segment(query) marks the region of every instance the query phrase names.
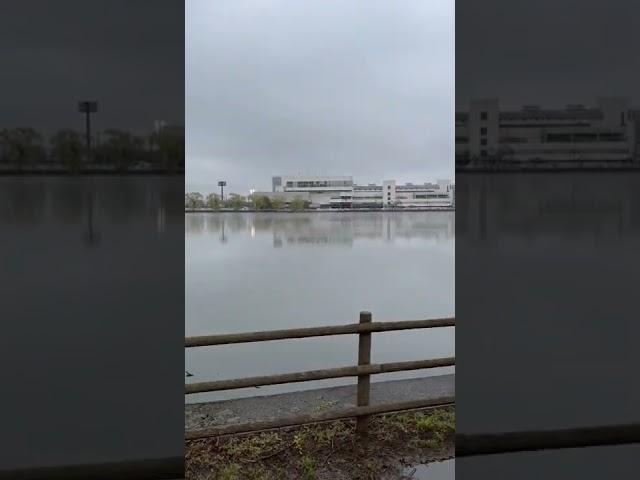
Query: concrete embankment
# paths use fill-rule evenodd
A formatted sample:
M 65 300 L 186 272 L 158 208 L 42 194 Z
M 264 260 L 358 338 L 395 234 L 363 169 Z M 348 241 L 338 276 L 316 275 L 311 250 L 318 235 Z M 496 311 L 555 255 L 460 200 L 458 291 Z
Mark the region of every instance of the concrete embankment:
M 205 403 L 189 404 L 185 405 L 185 427 L 187 431 L 223 425 L 229 425 L 255 421 L 270 420 L 283 417 L 317 412 L 320 409 L 330 410 L 354 407 L 356 398 L 356 385 L 351 385 L 272 395 L 244 398 Z M 446 396 L 455 396 L 455 374 L 449 374 L 413 379 L 378 382 L 371 384 L 371 405 L 435 398 Z

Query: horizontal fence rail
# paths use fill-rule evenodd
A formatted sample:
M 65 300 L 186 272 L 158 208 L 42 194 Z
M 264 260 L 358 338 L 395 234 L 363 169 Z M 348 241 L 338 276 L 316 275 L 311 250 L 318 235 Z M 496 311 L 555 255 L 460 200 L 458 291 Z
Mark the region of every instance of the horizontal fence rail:
M 0 480 L 40 480 L 44 479 L 51 480 L 151 480 L 178 480 L 184 478 L 184 456 L 168 458 L 143 460 L 126 461 L 107 463 L 33 468 L 29 469 L 0 470 Z
M 417 329 L 447 327 L 455 327 L 455 318 L 443 318 L 439 319 L 398 321 L 394 322 L 375 322 L 367 324 L 357 323 L 353 324 L 293 329 L 249 332 L 245 333 L 187 337 L 185 341 L 185 348 L 257 342 L 327 336 L 380 332 L 397 331 L 411 329 Z
M 370 376 L 377 374 L 451 366 L 455 366 L 455 357 L 379 364 L 371 364 L 371 333 L 455 326 L 455 318 L 445 318 L 388 322 L 372 322 L 371 312 L 360 312 L 359 323 L 352 324 L 281 330 L 248 332 L 244 333 L 189 337 L 185 338 L 185 348 L 210 346 L 352 334 L 357 334 L 359 339 L 358 350 L 358 365 L 352 366 L 234 379 L 193 383 L 185 385 L 185 394 L 192 394 L 291 383 L 313 381 L 333 378 L 358 377 L 356 403 L 356 407 L 318 413 L 286 417 L 278 419 L 215 427 L 194 431 L 186 431 L 186 439 L 191 440 L 223 435 L 251 432 L 356 417 L 356 433 L 366 435 L 371 415 L 400 411 L 439 407 L 454 404 L 454 397 L 445 397 L 407 402 L 390 403 L 379 405 L 370 405 Z
M 634 424 L 599 426 L 537 431 L 527 431 L 485 434 L 456 434 L 456 456 L 461 457 L 513 453 L 518 452 L 604 446 L 609 446 L 640 443 L 640 424 Z
M 320 380 L 327 379 L 405 371 L 452 366 L 456 365 L 454 357 L 436 359 L 389 363 L 342 367 L 285 374 L 251 377 L 236 379 L 186 384 L 186 393 L 189 394 L 272 385 Z

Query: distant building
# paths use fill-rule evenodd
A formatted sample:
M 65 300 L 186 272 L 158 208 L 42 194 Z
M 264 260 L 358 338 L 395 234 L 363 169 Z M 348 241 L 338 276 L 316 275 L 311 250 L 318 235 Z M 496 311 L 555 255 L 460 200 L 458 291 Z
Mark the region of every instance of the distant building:
M 454 184 L 449 180 L 438 180 L 436 184 L 426 183 L 419 185 L 409 184 L 397 185 L 395 180 L 385 180 L 381 184 L 355 185 L 351 176 L 326 176 L 322 177 L 296 176 L 277 176 L 272 178 L 272 192 L 254 192 L 259 196 L 266 196 L 272 199 L 278 198 L 287 204 L 296 198 L 300 198 L 310 203 L 312 207 L 319 208 L 390 208 L 451 207 L 455 205 L 455 191 Z
M 471 101 L 467 112 L 457 112 L 455 116 L 455 149 L 457 161 L 473 159 L 499 159 L 519 161 L 582 161 L 627 160 L 639 155 L 640 125 L 639 111 L 631 108 L 626 98 L 602 98 L 596 107 L 586 107 L 582 105 L 568 105 L 563 109 L 544 109 L 535 105 L 527 105 L 516 111 L 501 111 L 498 99 L 490 99 Z

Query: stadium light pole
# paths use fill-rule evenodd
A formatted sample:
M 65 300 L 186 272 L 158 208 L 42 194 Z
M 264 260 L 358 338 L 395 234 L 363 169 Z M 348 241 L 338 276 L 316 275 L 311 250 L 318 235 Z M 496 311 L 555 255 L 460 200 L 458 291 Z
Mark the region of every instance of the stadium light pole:
M 97 101 L 80 101 L 78 104 L 78 111 L 85 114 L 86 120 L 86 140 L 87 154 L 89 154 L 91 150 L 91 131 L 90 114 L 98 111 L 98 105 Z

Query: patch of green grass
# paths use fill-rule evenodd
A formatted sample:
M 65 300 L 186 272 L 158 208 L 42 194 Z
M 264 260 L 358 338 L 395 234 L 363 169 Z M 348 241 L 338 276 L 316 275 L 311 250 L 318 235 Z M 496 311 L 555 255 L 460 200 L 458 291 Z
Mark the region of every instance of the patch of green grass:
M 222 450 L 229 456 L 239 458 L 246 460 L 256 460 L 265 455 L 267 455 L 278 449 L 283 447 L 283 440 L 279 434 L 275 433 L 261 433 L 263 434 L 241 437 L 233 437 L 222 446 Z
M 245 478 L 248 480 L 271 480 L 276 478 L 279 479 L 285 477 L 278 476 L 276 477 L 271 475 L 269 471 L 268 471 L 262 466 L 256 466 L 254 467 L 247 467 L 245 470 Z
M 299 454 L 302 455 L 311 451 L 329 447 L 333 447 L 338 439 L 347 437 L 352 435 L 352 429 L 342 422 L 335 422 L 302 427 L 293 436 L 293 445 Z
M 307 441 L 308 441 L 308 437 L 307 433 L 305 429 L 304 429 L 294 434 L 293 439 L 293 445 L 298 453 L 302 455 L 305 450 Z
M 230 464 L 223 467 L 219 470 L 218 475 L 214 478 L 218 478 L 221 480 L 239 480 L 240 478 L 241 469 L 240 465 L 236 464 Z
M 301 468 L 304 475 L 305 480 L 317 480 L 316 465 L 316 461 L 308 455 L 306 455 L 301 458 L 300 463 Z
M 393 437 L 393 430 L 397 430 L 403 434 L 409 436 L 409 440 L 417 445 L 421 445 L 428 448 L 437 448 L 450 436 L 455 432 L 455 414 L 452 410 L 446 409 L 436 409 L 424 412 L 396 414 L 388 415 L 381 418 L 378 426 L 379 434 L 387 438 Z

